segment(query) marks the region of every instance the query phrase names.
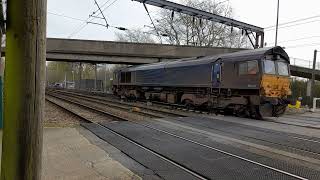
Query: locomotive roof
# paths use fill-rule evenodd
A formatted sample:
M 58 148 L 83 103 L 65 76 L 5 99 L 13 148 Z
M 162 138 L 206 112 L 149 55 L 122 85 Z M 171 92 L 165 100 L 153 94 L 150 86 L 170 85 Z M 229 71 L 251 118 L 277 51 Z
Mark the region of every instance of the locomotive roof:
M 285 60 L 289 63 L 289 57 L 285 51 L 279 45 L 275 47 L 260 48 L 258 49 L 246 50 L 233 53 L 223 54 L 212 56 L 199 57 L 191 58 L 180 59 L 173 61 L 148 64 L 129 67 L 125 69 L 120 70 L 123 71 L 127 71 L 148 70 L 171 67 L 186 66 L 198 65 L 211 63 L 219 59 L 221 59 L 224 61 L 233 61 L 254 60 L 258 60 L 268 55 L 279 55 Z
M 278 46 L 274 47 L 269 47 L 256 49 L 248 50 L 241 51 L 233 53 L 225 54 L 220 55 L 220 58 L 224 60 L 230 60 L 237 61 L 237 60 L 241 61 L 249 58 L 250 59 L 260 59 L 266 56 L 267 55 L 279 55 L 285 60 L 288 62 L 290 61 L 289 58 L 288 54 L 286 53 L 282 47 Z

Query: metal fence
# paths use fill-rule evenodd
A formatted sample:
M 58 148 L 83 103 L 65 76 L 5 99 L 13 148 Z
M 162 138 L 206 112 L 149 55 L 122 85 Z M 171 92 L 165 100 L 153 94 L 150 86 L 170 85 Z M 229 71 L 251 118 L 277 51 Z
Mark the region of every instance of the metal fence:
M 95 80 L 93 79 L 82 79 L 81 82 L 78 80 L 75 81 L 75 89 L 78 89 L 92 91 L 101 91 L 105 90 L 103 89 L 104 85 L 103 87 L 103 81 L 101 80 L 97 80 L 96 83 L 96 88 L 95 85 Z
M 297 58 L 295 58 L 291 57 L 290 60 L 290 64 L 293 65 L 297 66 L 304 67 L 312 69 L 313 67 L 313 60 L 308 60 Z M 316 62 L 316 69 L 320 70 L 320 62 Z

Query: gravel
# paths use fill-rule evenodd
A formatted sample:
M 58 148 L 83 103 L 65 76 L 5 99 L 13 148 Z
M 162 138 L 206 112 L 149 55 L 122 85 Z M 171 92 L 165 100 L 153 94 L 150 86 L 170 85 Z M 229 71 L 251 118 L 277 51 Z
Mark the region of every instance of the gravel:
M 46 100 L 45 103 L 45 107 L 44 126 L 47 127 L 74 127 L 79 125 L 82 120 L 78 117 L 66 111 L 60 107 Z

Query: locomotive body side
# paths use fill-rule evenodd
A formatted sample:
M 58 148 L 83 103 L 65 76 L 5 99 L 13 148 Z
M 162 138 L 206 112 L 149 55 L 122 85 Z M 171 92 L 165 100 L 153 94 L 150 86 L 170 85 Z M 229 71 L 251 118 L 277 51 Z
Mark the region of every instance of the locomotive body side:
M 286 98 L 290 93 L 289 64 L 289 58 L 285 52 L 281 47 L 253 50 L 245 51 L 217 56 L 190 59 L 186 60 L 182 60 L 129 67 L 115 72 L 113 89 L 114 93 L 125 98 L 142 99 L 161 101 L 176 104 L 183 104 L 190 108 L 205 108 L 220 113 L 231 113 L 240 116 L 249 116 L 260 119 L 266 116 L 278 116 L 283 114 L 288 102 Z

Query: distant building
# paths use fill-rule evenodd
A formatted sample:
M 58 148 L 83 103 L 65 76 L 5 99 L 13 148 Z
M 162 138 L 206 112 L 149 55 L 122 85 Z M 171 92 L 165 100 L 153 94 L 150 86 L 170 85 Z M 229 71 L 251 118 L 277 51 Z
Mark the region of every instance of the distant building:
M 75 82 L 71 81 L 66 81 L 63 83 L 63 87 L 69 89 L 75 89 Z

